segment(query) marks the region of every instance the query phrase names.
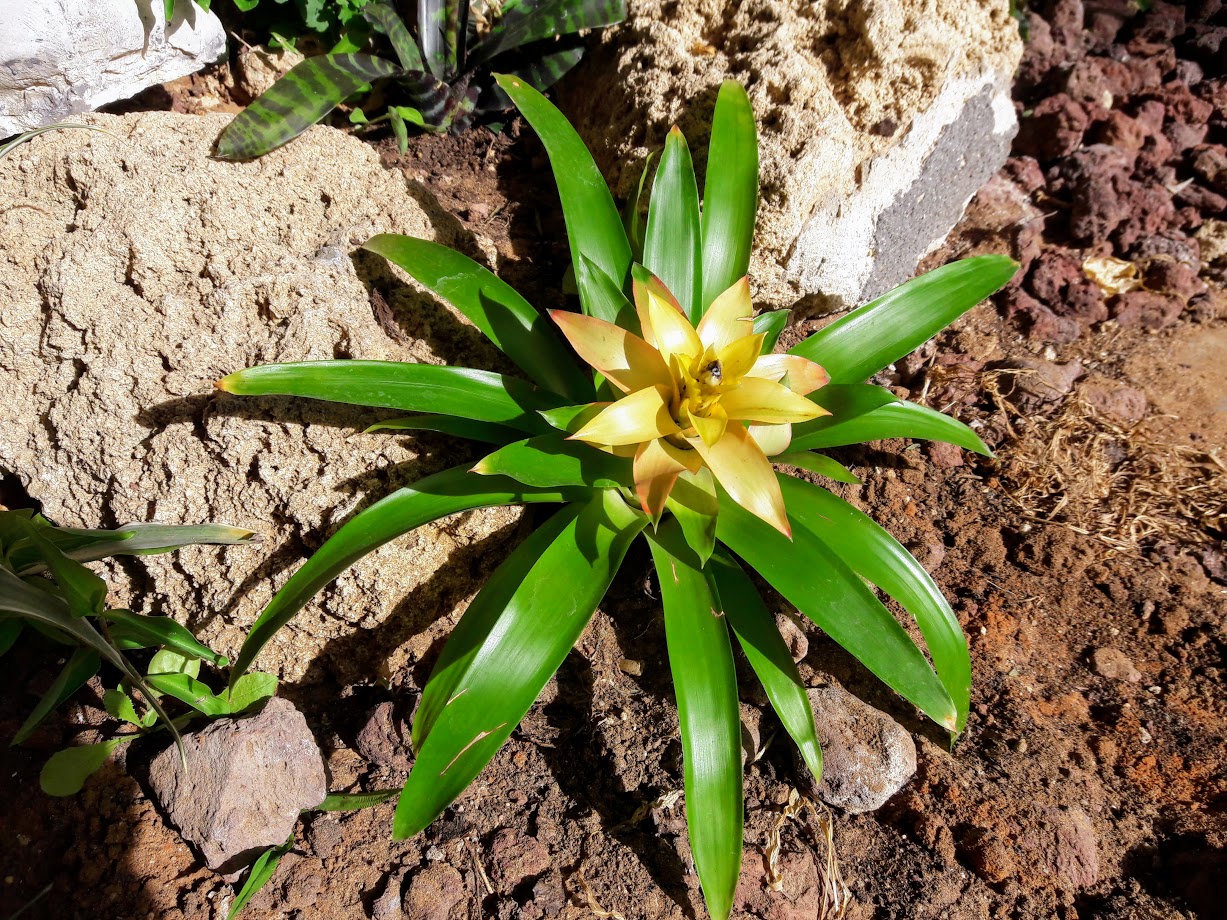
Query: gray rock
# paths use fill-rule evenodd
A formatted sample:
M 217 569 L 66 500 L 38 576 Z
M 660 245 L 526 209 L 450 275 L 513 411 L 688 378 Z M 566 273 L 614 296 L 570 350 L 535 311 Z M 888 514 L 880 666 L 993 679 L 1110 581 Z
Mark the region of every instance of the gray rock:
M 763 188 L 751 276 L 760 302 L 783 307 L 808 294 L 830 306 L 853 306 L 910 277 L 920 258 L 943 240 L 975 192 L 1004 162 L 1017 127 L 1009 87 L 1023 48 L 1004 1 L 956 0 L 935 4 L 914 0 L 877 4 L 813 3 L 808 0 L 700 0 L 679 4 L 665 0 L 633 3 L 626 23 L 600 37 L 596 64 L 561 86 L 561 103 L 591 144 L 623 193 L 633 188 L 648 150 L 659 146 L 675 121 L 691 140 L 701 169 L 705 156 L 702 146 L 716 89 L 722 79 L 735 78 L 746 84 L 759 124 Z
M 209 868 L 224 872 L 234 871 L 264 848 L 284 842 L 292 831 L 301 811 L 319 804 L 326 795 L 326 776 L 320 752 L 302 714 L 286 699 L 272 698 L 255 714 L 217 720 L 202 730 L 183 735 L 188 764 L 186 771 L 175 746 L 156 756 L 150 767 L 150 784 L 156 800 L 186 841 L 197 847 Z
M 467 893 L 460 873 L 447 863 L 435 863 L 413 874 L 403 902 L 403 912 L 406 920 L 451 920 L 453 908 L 465 898 Z
M 333 128 L 317 127 L 253 163 L 234 164 L 208 159 L 209 149 L 230 115 L 145 114 L 89 117 L 116 137 L 78 131 L 44 134 L 0 161 L 0 201 L 32 203 L 0 210 L 0 390 L 8 396 L 0 420 L 0 468 L 17 476 L 49 517 L 64 525 L 94 527 L 106 521 L 224 522 L 262 532 L 262 545 L 221 550 L 198 546 L 105 568 L 117 604 L 145 613 L 170 611 L 195 625 L 202 640 L 232 658 L 247 630 L 280 585 L 355 510 L 455 460 L 422 450 L 416 437 L 363 430 L 391 413 L 301 400 L 231 398 L 213 389 L 214 379 L 253 364 L 352 357 L 489 367 L 496 354 L 459 315 L 356 248 L 376 232 L 405 233 L 453 245 L 459 225 L 417 203 L 433 204 L 428 193 L 382 165 L 375 149 Z M 464 565 L 440 572 L 446 560 L 519 518 L 519 509 L 496 509 L 434 523 L 373 552 L 321 592 L 268 646 L 256 666 L 294 682 L 306 675 L 322 649 L 331 645 L 328 667 L 342 680 L 402 671 L 451 629 L 450 610 L 476 590 L 472 572 Z M 343 641 L 354 635 L 370 636 L 410 596 L 414 606 L 393 632 L 405 641 Z M 369 287 L 383 293 L 377 313 Z
M 412 753 L 409 740 L 410 734 L 409 727 L 396 713 L 395 705 L 390 701 L 384 701 L 373 707 L 356 738 L 357 751 L 368 761 L 407 775 L 412 765 Z
M 915 745 L 908 731 L 883 713 L 869 706 L 839 687 L 833 685 L 808 689 L 823 754 L 823 776 L 821 784 L 807 791 L 829 804 L 853 814 L 872 811 L 880 807 L 906 783 L 916 771 Z M 802 767 L 797 773 L 812 784 L 808 771 Z
M 388 878 L 383 891 L 373 902 L 369 920 L 400 920 L 404 916 L 402 894 L 403 881 L 408 873 L 403 870 L 391 874 Z
M 193 73 L 224 56 L 227 41 L 220 19 L 193 3 L 178 2 L 168 29 L 162 2 L 135 2 L 131 0 L 28 0 L 5 4 L 0 32 L 0 138 L 58 122 L 71 115 L 92 111 L 108 103 L 136 95 L 143 89 Z
M 809 648 L 808 638 L 797 616 L 790 613 L 777 613 L 775 618 L 777 626 L 788 648 L 794 662 L 800 662 L 807 656 Z

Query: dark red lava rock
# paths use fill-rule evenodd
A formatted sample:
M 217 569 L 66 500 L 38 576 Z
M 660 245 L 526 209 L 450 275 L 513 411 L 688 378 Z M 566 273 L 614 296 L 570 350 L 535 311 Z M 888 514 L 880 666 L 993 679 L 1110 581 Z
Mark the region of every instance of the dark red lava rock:
M 1022 120 L 1014 148 L 1015 152 L 1031 156 L 1042 162 L 1049 162 L 1068 155 L 1077 149 L 1090 122 L 1086 107 L 1063 93 L 1045 99 L 1037 105 L 1030 116 Z
M 1206 284 L 1198 275 L 1196 270 L 1181 262 L 1165 260 L 1157 260 L 1150 263 L 1145 269 L 1145 285 L 1151 291 L 1175 295 L 1186 301 L 1206 291 Z
M 1139 325 L 1148 330 L 1157 331 L 1170 325 L 1176 321 L 1184 309 L 1185 303 L 1178 295 L 1139 290 L 1126 293 L 1116 298 L 1112 308 L 1112 316 L 1121 327 Z

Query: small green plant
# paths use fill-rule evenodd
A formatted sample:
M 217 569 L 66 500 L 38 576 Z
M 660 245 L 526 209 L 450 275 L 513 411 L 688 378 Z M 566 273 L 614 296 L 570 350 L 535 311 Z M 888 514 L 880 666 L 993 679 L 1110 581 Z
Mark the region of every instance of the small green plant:
M 179 730 L 192 716 L 170 717 L 163 705 L 166 695 L 181 700 L 197 713 L 212 715 L 239 711 L 275 691 L 276 679 L 254 671 L 221 695 L 214 695 L 198 678 L 202 660 L 221 668 L 230 662 L 198 641 L 187 629 L 169 617 L 144 615 L 106 605 L 107 584 L 83 563 L 114 556 L 164 553 L 192 544 L 241 544 L 254 540 L 252 532 L 222 525 L 174 526 L 131 524 L 116 530 L 90 530 L 56 527 L 32 511 L 0 511 L 0 655 L 9 651 L 27 629 L 74 649 L 61 671 L 9 743 L 22 744 L 53 711 L 99 672 L 105 662 L 121 672 L 117 687 L 105 690 L 103 704 L 112 718 L 135 726 L 136 730 L 95 744 L 68 748 L 51 756 L 40 774 L 40 786 L 50 795 L 73 795 L 119 745 L 164 728 L 179 742 Z M 125 653 L 142 649 L 156 649 L 143 675 Z
M 745 566 L 755 571 L 894 690 L 955 736 L 967 719 L 971 673 L 967 643 L 954 614 L 927 572 L 896 540 L 857 508 L 795 473 L 806 470 L 849 483 L 856 477 L 818 450 L 895 437 L 941 439 L 987 455 L 981 439 L 960 422 L 865 382 L 1003 285 L 1018 268 L 1009 258 L 992 256 L 959 261 L 908 282 L 821 330 L 784 354 L 773 354 L 787 311 L 753 315 L 746 281 L 758 196 L 757 136 L 749 99 L 738 83 L 725 83 L 716 104 L 702 199 L 685 139 L 676 129 L 669 133 L 642 226 L 635 205 L 624 222 L 588 150 L 560 112 L 518 76 L 498 80 L 545 145 L 560 192 L 583 315 L 556 311 L 552 319 L 589 369 L 582 370 L 548 321 L 498 277 L 455 251 L 428 241 L 382 234 L 364 244 L 460 310 L 524 371 L 527 379 L 449 366 L 352 360 L 259 366 L 227 376 L 217 386 L 231 394 L 299 396 L 416 413 L 375 427 L 391 430 L 433 429 L 490 443 L 497 448 L 475 466 L 460 465 L 399 490 L 352 517 L 286 584 L 257 619 L 231 674 L 240 676 L 271 636 L 319 590 L 363 554 L 423 524 L 468 509 L 517 503 L 564 505 L 510 554 L 472 601 L 445 645 L 424 690 L 411 732 L 415 761 L 395 812 L 395 837 L 414 836 L 441 814 L 502 746 L 584 630 L 636 538 L 646 537 L 660 582 L 667 646 L 680 715 L 686 810 L 695 863 L 711 916 L 728 918 L 742 855 L 742 759 L 732 636 L 741 646 L 783 724 L 817 778 L 822 757 L 804 684 Z M 919 626 L 929 659 L 870 587 L 897 599 Z
M 350 3 L 391 46 L 399 63 L 359 51 L 369 42 L 351 25 L 345 41 L 332 53 L 308 58 L 291 69 L 224 129 L 217 142 L 217 157 L 232 160 L 251 159 L 287 143 L 367 85 L 383 80 L 395 101 L 381 117 L 369 118 L 360 107 L 352 111 L 350 120 L 359 125 L 389 121 L 402 150 L 406 149 L 409 126 L 434 131 L 461 129 L 475 118 L 508 109 L 510 102 L 492 79 L 492 69 L 507 70 L 540 90 L 550 86 L 579 62 L 584 50 L 579 31 L 617 23 L 626 17 L 625 0 L 508 0 L 473 4 L 459 0 L 419 0 L 408 26 L 388 2 Z

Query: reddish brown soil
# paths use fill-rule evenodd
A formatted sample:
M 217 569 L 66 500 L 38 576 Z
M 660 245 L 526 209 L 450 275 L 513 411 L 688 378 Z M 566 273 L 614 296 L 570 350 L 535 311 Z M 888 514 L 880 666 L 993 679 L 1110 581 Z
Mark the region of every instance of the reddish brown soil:
M 1227 437 L 1222 369 L 1227 358 L 1221 267 L 1203 263 L 1192 233 L 1227 207 L 1227 174 L 1214 171 L 1226 136 L 1221 92 L 1227 21 L 1214 0 L 1135 17 L 1124 1 L 1058 2 L 1031 15 L 1032 44 L 1019 78 L 1019 106 L 1029 114 L 1013 160 L 976 202 L 935 263 L 969 252 L 1011 250 L 1026 264 L 1014 287 L 883 380 L 975 424 L 999 455 L 988 462 L 941 447 L 891 441 L 837 454 L 866 480 L 844 493 L 889 528 L 934 572 L 969 634 L 975 673 L 972 720 L 955 749 L 815 630 L 801 672 L 812 683 L 831 677 L 912 729 L 919 745 L 917 776 L 877 814 L 834 816 L 837 859 L 852 896 L 848 918 L 1214 918 L 1227 877 L 1227 714 L 1224 696 L 1227 584 L 1223 552 L 1227 486 L 1211 455 Z M 409 918 L 621 917 L 631 920 L 704 916 L 685 838 L 680 753 L 659 604 L 645 553 L 632 554 L 603 610 L 512 739 L 458 804 L 415 841 L 391 842 L 391 806 L 303 819 L 295 850 L 245 916 L 319 918 L 397 917 L 403 887 Z M 141 778 L 147 750 L 106 768 L 75 799 L 49 800 L 36 790 L 40 763 L 98 715 L 89 695 L 26 747 L 3 754 L 5 834 L 0 835 L 0 913 L 10 913 L 45 891 L 23 917 L 220 917 L 231 886 L 199 865 L 150 803 Z M 417 182 L 465 227 L 492 239 L 509 261 L 508 277 L 542 308 L 564 303 L 558 280 L 567 255 L 555 193 L 539 145 L 515 129 L 500 138 L 478 129 L 460 138 L 418 138 L 404 158 L 385 144 L 385 162 Z M 782 890 L 769 890 L 765 850 L 798 778 L 788 742 L 778 735 L 747 773 L 745 868 L 735 917 L 786 920 L 817 918 L 822 829 L 813 811 L 781 823 Z M 325 749 L 334 790 L 395 786 L 404 778 L 405 748 L 394 740 L 427 671 L 399 675 L 394 686 L 342 686 L 325 670 L 284 692 L 302 706 Z M 6 662 L 0 734 L 10 734 L 50 678 L 46 662 Z M 1081 273 L 1085 257 L 1105 253 L 1140 264 L 1149 297 L 1107 297 Z M 1141 530 L 1112 496 L 1150 484 L 1162 495 Z M 1044 389 L 1075 361 L 1083 363 L 1083 379 Z M 1087 485 L 1106 481 L 1116 490 L 1106 497 Z M 747 680 L 745 701 L 762 709 Z

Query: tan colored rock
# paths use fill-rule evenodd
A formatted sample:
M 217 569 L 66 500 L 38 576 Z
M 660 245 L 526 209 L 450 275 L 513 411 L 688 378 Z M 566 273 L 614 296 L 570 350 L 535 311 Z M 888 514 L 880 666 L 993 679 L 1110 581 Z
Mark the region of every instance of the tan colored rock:
M 49 517 L 61 524 L 87 527 L 153 519 L 167 523 L 221 521 L 260 531 L 266 542 L 247 548 L 188 548 L 172 556 L 144 557 L 109 568 L 113 602 L 179 617 L 222 653 L 233 656 L 243 635 L 278 586 L 355 510 L 422 476 L 471 458 L 458 441 L 361 433 L 372 421 L 395 414 L 288 399 L 245 400 L 214 392 L 213 380 L 254 363 L 351 357 L 488 365 L 496 354 L 447 307 L 394 281 L 381 260 L 354 254 L 355 247 L 376 232 L 403 232 L 451 242 L 436 230 L 401 173 L 383 168 L 373 149 L 331 128 L 313 128 L 292 144 L 249 164 L 208 160 L 208 150 L 229 116 L 150 114 L 91 118 L 114 135 L 64 131 L 38 137 L 0 163 L 0 393 L 0 469 L 14 473 Z M 516 511 L 490 511 L 427 527 L 372 554 L 322 593 L 271 645 L 257 664 L 291 679 L 303 678 L 322 651 L 341 675 L 402 668 L 451 627 L 448 615 L 475 590 L 470 564 L 439 572 L 447 559 L 518 519 Z M 378 316 L 366 284 L 379 285 L 391 307 Z
M 855 304 L 910 277 L 921 256 L 942 241 L 973 194 L 1004 161 L 1017 126 L 1008 88 L 1023 47 L 1005 0 L 905 0 L 895 3 L 795 0 L 751 0 L 734 4 L 718 0 L 633 2 L 626 24 L 603 33 L 593 61 L 561 87 L 563 107 L 598 155 L 598 161 L 624 196 L 634 186 L 649 148 L 659 148 L 670 125 L 677 122 L 690 138 L 701 171 L 712 104 L 721 80 L 735 77 L 747 87 L 759 124 L 762 194 L 758 232 L 759 258 L 752 268 L 758 301 L 785 307 L 806 294 L 835 306 Z

